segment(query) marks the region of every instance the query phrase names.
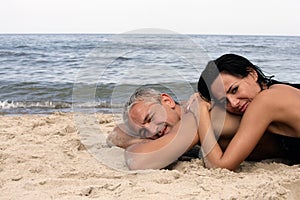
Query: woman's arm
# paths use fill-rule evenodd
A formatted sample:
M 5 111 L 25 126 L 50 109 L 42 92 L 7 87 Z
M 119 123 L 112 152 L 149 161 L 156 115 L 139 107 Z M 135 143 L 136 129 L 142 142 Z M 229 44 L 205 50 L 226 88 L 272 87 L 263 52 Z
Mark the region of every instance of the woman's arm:
M 194 97 L 198 100 L 194 102 L 198 104 L 198 113 L 197 113 L 200 126 L 198 126 L 198 132 L 203 152 L 205 156 L 205 160 L 206 166 L 210 168 L 215 167 L 226 168 L 232 170 L 236 169 L 240 164 L 240 163 L 246 159 L 253 150 L 271 122 L 272 120 L 272 106 L 265 102 L 271 102 L 268 100 L 275 98 L 268 95 L 261 95 L 256 97 L 251 103 L 248 108 L 243 117 L 239 128 L 237 132 L 233 138 L 224 153 L 217 142 L 214 132 L 211 126 L 211 120 L 209 116 L 209 104 L 206 102 L 199 96 Z
M 241 119 L 241 116 L 231 114 L 227 112 L 226 112 L 225 108 L 223 108 L 219 105 L 215 105 L 211 111 L 210 112 L 210 116 L 213 129 L 216 136 L 222 136 L 222 138 L 231 139 L 233 136 L 237 131 L 239 127 Z

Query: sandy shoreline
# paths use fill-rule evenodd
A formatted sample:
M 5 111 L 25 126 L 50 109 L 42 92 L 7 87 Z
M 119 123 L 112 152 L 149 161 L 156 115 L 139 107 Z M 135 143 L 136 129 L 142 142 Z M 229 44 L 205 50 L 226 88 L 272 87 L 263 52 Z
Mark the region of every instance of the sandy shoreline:
M 122 156 L 119 149 L 109 149 L 103 141 L 106 135 L 111 131 L 119 117 L 107 114 L 99 114 L 95 116 L 87 117 L 77 116 L 71 113 L 58 113 L 49 115 L 0 116 L 0 199 L 118 199 L 122 200 L 131 199 L 236 199 L 300 199 L 300 165 L 289 166 L 271 161 L 255 162 L 257 163 L 244 162 L 238 172 L 218 169 L 208 170 L 203 167 L 201 160 L 197 159 L 190 161 L 181 161 L 176 163 L 171 170 L 151 170 L 141 173 L 136 172 L 130 173 L 126 172 L 126 168 L 120 160 Z M 106 164 L 124 171 L 113 169 Z M 99 134 L 99 130 L 104 134 Z M 97 152 L 104 149 L 105 151 Z

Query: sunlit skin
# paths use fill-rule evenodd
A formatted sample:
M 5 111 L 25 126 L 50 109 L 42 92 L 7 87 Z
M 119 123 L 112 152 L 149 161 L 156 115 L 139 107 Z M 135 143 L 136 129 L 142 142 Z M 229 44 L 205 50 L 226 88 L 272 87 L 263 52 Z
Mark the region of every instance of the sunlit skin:
M 257 82 L 258 77 L 256 71 L 251 71 L 246 77 L 242 78 L 221 72 L 217 79 L 212 83 L 211 87 L 212 93 L 217 101 L 223 102 L 226 101 L 226 107 L 227 111 L 239 115 L 243 115 L 239 128 L 224 152 L 215 141 L 214 132 L 210 129 L 211 123 L 209 115 L 210 104 L 202 99 L 199 94 L 195 94 L 192 98 L 195 105 L 190 106 L 196 110 L 200 107 L 198 116 L 200 116 L 198 130 L 199 137 L 203 148 L 206 149 L 206 167 L 219 167 L 233 170 L 237 168 L 241 162 L 245 160 L 253 150 L 266 131 L 275 134 L 298 138 L 300 137 L 300 116 L 299 112 L 300 108 L 300 90 L 287 85 L 277 84 L 273 85 L 267 88 L 263 84 L 262 89 Z M 211 141 L 206 143 L 203 141 Z M 213 147 L 211 144 L 215 144 Z
M 173 127 L 180 119 L 181 111 L 179 106 L 174 106 L 176 105 L 172 98 L 166 94 L 161 95 L 162 100 L 161 104 L 152 102 L 139 102 L 133 105 L 129 112 L 129 117 L 128 124 L 133 132 L 137 133 L 141 138 L 156 139 L 164 135 L 168 134 Z
M 181 124 L 180 121 L 186 117 L 181 118 L 181 108 L 168 94 L 161 94 L 161 102 L 147 102 L 143 101 L 137 102 L 131 106 L 130 111 L 129 109 L 127 124 L 134 133 L 142 138 L 139 143 L 127 147 L 124 155 L 128 168 L 132 170 L 139 169 L 156 169 L 164 167 L 175 161 L 182 154 L 195 145 L 198 141 L 198 137 L 196 133 L 196 128 L 194 127 L 192 132 L 184 126 L 190 127 L 195 124 L 195 120 L 191 114 L 189 114 L 189 118 L 194 120 L 188 120 L 186 124 Z M 177 131 L 179 130 L 186 130 L 184 131 Z
M 226 103 L 226 108 L 228 112 L 239 115 L 243 114 L 256 95 L 262 90 L 257 82 L 257 77 L 256 72 L 252 71 L 248 76 L 242 78 L 230 75 L 230 74 L 222 72 L 220 74 L 216 79 L 211 86 L 212 93 L 215 98 L 217 102 L 219 102 L 223 104 Z
M 178 156 L 182 155 L 175 152 L 177 148 L 185 148 L 191 147 L 198 143 L 199 139 L 197 136 L 197 129 L 195 126 L 195 118 L 183 111 L 181 106 L 175 103 L 173 99 L 168 94 L 161 94 L 162 99 L 161 103 L 146 102 L 142 101 L 137 103 L 132 106 L 129 112 L 129 116 L 128 125 L 130 125 L 131 131 L 129 132 L 134 132 L 133 135 L 127 134 L 123 124 L 117 126 L 109 136 L 111 143 L 126 149 L 125 153 L 130 152 L 135 153 L 128 158 L 134 158 L 138 166 L 129 165 L 129 169 L 159 168 L 164 167 L 166 163 L 159 163 L 173 156 Z M 222 149 L 225 150 L 229 142 L 238 128 L 240 117 L 235 115 L 226 115 L 225 122 L 222 113 L 225 111 L 217 106 L 211 111 L 213 121 L 212 123 L 215 131 L 223 129 L 221 135 L 218 141 Z M 276 141 L 272 138 L 270 134 L 265 134 L 264 138 L 253 152 L 253 153 L 249 159 L 259 160 L 261 159 L 273 157 L 279 155 Z M 177 134 L 183 134 L 183 138 L 179 139 L 179 143 L 175 145 L 168 145 L 172 141 L 173 141 Z M 195 131 L 195 137 L 193 143 L 185 142 L 192 136 Z M 183 133 L 178 133 L 178 125 L 186 126 L 182 129 Z M 150 157 L 146 159 L 142 156 L 148 154 L 138 154 L 141 153 L 151 153 L 152 153 Z M 158 149 L 164 149 L 167 151 L 164 154 Z M 156 165 L 151 165 L 156 162 Z M 152 152 L 158 152 L 155 154 Z
M 186 151 L 200 141 L 205 157 L 205 162 L 207 167 L 219 167 L 234 170 L 246 159 L 253 155 L 254 159 L 271 158 L 281 153 L 276 139 L 272 138 L 275 134 L 293 137 L 300 137 L 300 115 L 298 111 L 300 110 L 300 90 L 294 88 L 286 85 L 277 84 L 273 85 L 268 88 L 264 85 L 260 86 L 257 82 L 258 76 L 255 71 L 251 71 L 246 77 L 239 77 L 227 74 L 222 72 L 212 84 L 211 90 L 216 100 L 222 102 L 227 102 L 226 108 L 228 112 L 225 118 L 217 120 L 214 116 L 213 111 L 223 109 L 218 106 L 211 110 L 211 106 L 209 102 L 203 100 L 198 93 L 192 95 L 189 101 L 189 112 L 181 111 L 182 108 L 167 94 L 161 94 L 161 102 L 137 102 L 130 108 L 127 124 L 134 135 L 140 137 L 129 136 L 119 128 L 115 129 L 115 138 L 121 138 L 121 146 L 126 149 L 125 156 L 129 169 L 162 168 L 176 159 Z M 216 130 L 222 130 L 220 138 L 216 137 Z M 238 114 L 243 116 L 241 122 Z

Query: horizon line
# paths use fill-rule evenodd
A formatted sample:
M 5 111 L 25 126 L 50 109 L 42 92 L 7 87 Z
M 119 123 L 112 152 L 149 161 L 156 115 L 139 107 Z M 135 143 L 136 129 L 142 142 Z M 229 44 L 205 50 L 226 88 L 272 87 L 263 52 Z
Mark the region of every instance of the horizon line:
M 150 35 L 169 34 L 189 35 L 202 35 L 221 36 L 230 36 L 228 35 L 235 36 L 272 36 L 277 37 L 275 36 L 282 37 L 300 37 L 300 33 L 299 35 L 295 35 L 291 34 L 292 35 L 284 34 L 251 34 L 247 33 L 243 34 L 239 33 L 235 34 L 236 33 L 175 33 L 177 32 L 171 33 L 139 33 L 135 32 L 133 33 L 129 32 L 119 33 L 110 32 L 112 33 L 92 32 L 0 32 L 0 35 L 109 35 L 128 34 L 145 35 L 149 34 Z

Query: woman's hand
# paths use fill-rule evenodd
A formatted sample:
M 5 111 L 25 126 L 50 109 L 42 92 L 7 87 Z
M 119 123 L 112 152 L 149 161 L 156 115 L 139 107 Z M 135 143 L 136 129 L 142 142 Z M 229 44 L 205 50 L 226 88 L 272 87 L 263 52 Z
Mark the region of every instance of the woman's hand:
M 189 112 L 193 113 L 198 122 L 199 122 L 200 116 L 200 111 L 204 109 L 208 111 L 208 113 L 211 109 L 211 103 L 203 99 L 199 93 L 194 93 L 190 98 L 186 104 L 185 111 L 185 112 Z
M 217 141 L 214 134 L 214 131 L 211 125 L 210 113 L 209 113 L 212 108 L 210 103 L 203 99 L 199 93 L 194 93 L 190 98 L 188 102 L 187 110 L 188 112 L 192 112 L 195 118 L 197 125 L 197 131 L 201 146 L 203 156 L 203 160 L 205 164 L 206 167 L 213 167 L 213 166 L 210 161 L 206 156 L 212 151 L 217 143 Z M 218 158 L 220 153 L 217 153 Z M 218 150 L 221 148 L 217 146 Z
M 196 110 L 197 107 L 199 110 L 199 105 L 206 107 L 209 111 L 211 108 L 211 103 L 207 101 L 203 98 L 201 96 L 199 93 L 194 93 L 193 96 L 192 94 L 186 104 L 186 111 L 189 112 L 191 110 Z

